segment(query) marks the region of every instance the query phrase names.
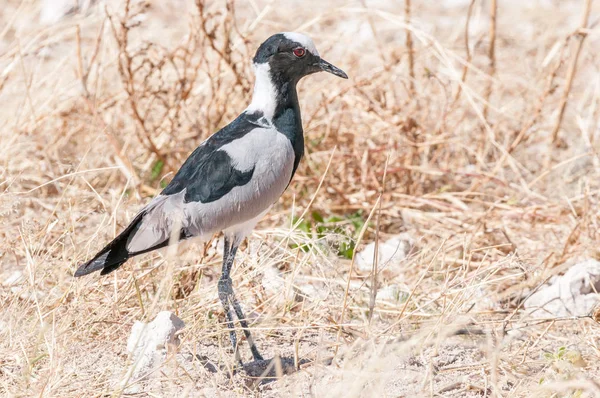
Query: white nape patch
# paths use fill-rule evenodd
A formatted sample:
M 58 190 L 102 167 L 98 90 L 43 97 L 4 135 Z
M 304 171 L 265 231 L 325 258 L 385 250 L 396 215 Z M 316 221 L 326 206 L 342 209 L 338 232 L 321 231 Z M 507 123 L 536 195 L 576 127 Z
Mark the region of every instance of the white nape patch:
M 316 56 L 320 56 L 314 44 L 313 40 L 309 37 L 303 34 L 295 32 L 283 32 L 282 34 L 288 39 L 296 42 L 300 44 L 307 50 Z
M 270 68 L 268 63 L 255 64 L 253 64 L 256 78 L 254 88 L 252 100 L 246 111 L 248 113 L 259 111 L 263 112 L 265 118 L 270 122 L 273 118 L 277 102 L 276 103 L 277 95 L 276 89 L 271 79 Z

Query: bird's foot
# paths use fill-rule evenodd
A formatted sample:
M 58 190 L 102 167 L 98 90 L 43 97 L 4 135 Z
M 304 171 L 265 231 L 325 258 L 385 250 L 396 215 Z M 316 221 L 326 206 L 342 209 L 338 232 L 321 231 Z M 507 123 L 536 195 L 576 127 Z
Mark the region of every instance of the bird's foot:
M 255 360 L 244 364 L 243 371 L 249 383 L 254 384 L 265 384 L 276 380 L 284 375 L 292 374 L 298 370 L 295 361 L 293 357 L 277 357 L 270 359 L 266 359 Z M 298 366 L 309 361 L 300 360 Z

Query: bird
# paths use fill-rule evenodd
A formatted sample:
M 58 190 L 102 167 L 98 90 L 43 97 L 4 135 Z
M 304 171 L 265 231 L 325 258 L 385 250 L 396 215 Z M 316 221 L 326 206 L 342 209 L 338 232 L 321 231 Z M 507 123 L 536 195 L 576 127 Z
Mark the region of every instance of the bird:
M 78 267 L 73 276 L 79 277 L 98 271 L 103 276 L 117 269 L 131 258 L 191 238 L 207 239 L 218 233 L 223 232 L 223 255 L 221 276 L 218 281 L 218 296 L 226 315 L 226 323 L 236 362 L 243 367 L 234 326 L 234 312 L 240 324 L 255 362 L 264 360 L 252 337 L 244 314 L 233 288 L 231 271 L 238 247 L 288 187 L 304 154 L 304 138 L 297 89 L 297 84 L 303 77 L 323 71 L 345 79 L 349 78 L 344 71 L 321 58 L 312 39 L 302 33 L 284 32 L 272 35 L 259 46 L 253 58 L 255 81 L 250 104 L 237 118 L 201 143 L 189 156 L 166 187 L 144 207 L 137 214 L 126 228 L 92 258 Z

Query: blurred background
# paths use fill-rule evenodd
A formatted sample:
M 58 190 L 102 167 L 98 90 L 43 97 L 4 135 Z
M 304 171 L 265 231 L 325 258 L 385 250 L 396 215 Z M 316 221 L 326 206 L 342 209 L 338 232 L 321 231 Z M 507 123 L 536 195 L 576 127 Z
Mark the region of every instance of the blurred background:
M 600 396 L 599 264 L 600 86 L 600 2 L 591 0 L 279 1 L 0 0 L 0 393 L 9 396 L 96 396 L 128 393 L 126 340 L 134 321 L 150 321 L 161 310 L 173 311 L 185 322 L 180 345 L 152 377 L 135 383 L 137 393 L 161 396 L 302 396 Z M 259 43 L 280 31 L 300 31 L 312 37 L 322 57 L 348 73 L 347 82 L 321 73 L 302 80 L 299 90 L 307 153 L 290 187 L 242 248 L 233 278 L 237 293 L 253 320 L 258 346 L 268 353 L 317 362 L 276 382 L 260 386 L 225 371 L 208 372 L 197 354 L 222 364 L 230 360 L 224 317 L 216 294 L 221 238 L 181 246 L 178 251 L 143 255 L 108 277 L 71 278 L 74 270 L 120 231 L 148 199 L 159 193 L 194 148 L 248 106 L 254 79 L 250 61 Z

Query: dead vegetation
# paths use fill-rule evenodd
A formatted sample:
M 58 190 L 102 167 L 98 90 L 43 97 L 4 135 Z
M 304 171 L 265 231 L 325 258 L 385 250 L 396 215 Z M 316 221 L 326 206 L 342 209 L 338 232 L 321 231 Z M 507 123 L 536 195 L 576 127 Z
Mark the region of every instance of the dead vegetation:
M 598 258 L 600 91 L 597 20 L 600 5 L 590 0 L 549 1 L 331 2 L 212 2 L 179 0 L 174 7 L 158 1 L 102 1 L 86 15 L 73 15 L 50 27 L 35 23 L 40 5 L 32 1 L 2 0 L 0 28 L 0 393 L 9 396 L 119 396 L 128 364 L 124 348 L 134 320 L 149 320 L 161 310 L 175 311 L 186 323 L 179 351 L 144 391 L 157 396 L 301 395 L 312 396 L 600 396 L 600 332 L 591 316 L 531 320 L 522 311 L 522 300 L 550 278 L 583 258 Z M 269 354 L 318 361 L 299 372 L 259 387 L 241 377 L 207 371 L 195 354 L 231 366 L 223 317 L 215 291 L 220 257 L 213 243 L 182 245 L 178 251 L 142 256 L 109 277 L 71 278 L 75 267 L 119 231 L 203 139 L 237 115 L 247 105 L 253 82 L 250 60 L 257 45 L 274 31 L 300 30 L 312 35 L 322 55 L 347 71 L 351 78 L 347 83 L 316 75 L 300 84 L 307 154 L 290 188 L 241 252 L 233 283 L 254 319 L 259 346 Z M 404 261 L 358 268 L 352 254 L 371 241 L 379 242 L 406 232 L 415 242 Z

